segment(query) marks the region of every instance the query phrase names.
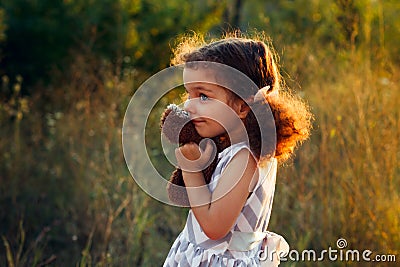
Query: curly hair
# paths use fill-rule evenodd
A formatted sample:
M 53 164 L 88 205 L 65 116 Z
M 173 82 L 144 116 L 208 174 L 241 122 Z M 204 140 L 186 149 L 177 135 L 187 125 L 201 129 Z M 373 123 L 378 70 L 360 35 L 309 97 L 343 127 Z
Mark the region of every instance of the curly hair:
M 249 137 L 250 147 L 254 155 L 261 161 L 272 156 L 282 163 L 291 157 L 296 147 L 310 136 L 311 122 L 313 117 L 307 104 L 299 97 L 290 92 L 283 81 L 279 71 L 277 63 L 278 59 L 269 40 L 261 34 L 251 38 L 244 37 L 240 32 L 226 33 L 221 39 L 206 42 L 202 35 L 194 34 L 182 38 L 174 51 L 174 56 L 171 61 L 172 65 L 203 61 L 214 62 L 227 65 L 240 71 L 253 81 L 257 87 L 253 86 L 239 89 L 238 95 L 245 99 L 253 97 L 258 93 L 262 95 L 264 99 L 249 103 L 251 109 L 244 122 Z M 272 113 L 274 123 L 258 123 L 257 118 L 270 117 Z M 276 136 L 262 136 L 262 132 L 268 132 L 273 128 L 276 132 Z M 262 151 L 261 142 L 265 142 Z

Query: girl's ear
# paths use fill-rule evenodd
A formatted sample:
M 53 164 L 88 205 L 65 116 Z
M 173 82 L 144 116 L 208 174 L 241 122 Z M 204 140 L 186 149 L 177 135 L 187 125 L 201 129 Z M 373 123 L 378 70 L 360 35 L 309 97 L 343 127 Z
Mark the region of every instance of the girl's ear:
M 238 107 L 237 112 L 240 119 L 245 119 L 247 116 L 250 110 L 250 108 L 246 103 L 246 102 L 242 100 L 238 100 Z

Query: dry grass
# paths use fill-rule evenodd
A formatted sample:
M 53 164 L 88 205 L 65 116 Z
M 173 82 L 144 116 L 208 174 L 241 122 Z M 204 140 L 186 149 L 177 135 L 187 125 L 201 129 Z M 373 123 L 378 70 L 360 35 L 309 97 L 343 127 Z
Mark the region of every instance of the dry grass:
M 166 206 L 148 197 L 131 179 L 122 155 L 121 142 L 122 118 L 129 99 L 143 77 L 137 77 L 130 72 L 120 75 L 119 69 L 86 57 L 77 57 L 73 72 L 56 86 L 45 90 L 50 93 L 23 98 L 16 92 L 14 100 L 1 104 L 0 117 L 2 126 L 0 142 L 1 155 L 0 198 L 2 209 L 0 213 L 1 234 L 5 250 L 0 249 L 0 262 L 10 265 L 39 265 L 50 260 L 58 265 L 97 266 L 158 266 L 165 258 L 171 244 L 183 226 L 186 211 Z M 302 87 L 299 92 L 309 103 L 316 118 L 312 137 L 300 149 L 292 162 L 280 170 L 270 229 L 284 235 L 295 250 L 315 248 L 317 252 L 330 246 L 336 249 L 336 240 L 340 237 L 346 238 L 351 249 L 369 249 L 376 253 L 400 253 L 399 159 L 400 117 L 398 106 L 400 95 L 399 84 L 400 72 L 398 68 L 387 63 L 375 67 L 362 52 L 349 54 L 304 46 L 287 49 L 283 66 Z M 336 262 L 324 265 L 342 265 Z M 3 86 L 14 87 L 3 82 Z
M 318 252 L 330 246 L 336 250 L 336 239 L 343 238 L 347 239 L 349 249 L 370 250 L 377 254 L 400 254 L 400 208 L 399 204 L 400 172 L 399 163 L 400 112 L 398 108 L 400 93 L 399 83 L 400 73 L 398 68 L 390 65 L 372 66 L 362 53 L 331 57 L 316 54 L 315 50 L 309 50 L 306 45 L 297 52 L 307 56 L 295 65 L 303 66 L 299 78 L 307 76 L 307 83 L 300 92 L 311 105 L 316 118 L 313 135 L 298 152 L 294 161 L 280 172 L 278 181 L 271 227 L 277 229 L 286 234 L 293 248 L 299 250 L 315 248 Z M 337 266 L 343 266 L 343 262 L 337 262 Z

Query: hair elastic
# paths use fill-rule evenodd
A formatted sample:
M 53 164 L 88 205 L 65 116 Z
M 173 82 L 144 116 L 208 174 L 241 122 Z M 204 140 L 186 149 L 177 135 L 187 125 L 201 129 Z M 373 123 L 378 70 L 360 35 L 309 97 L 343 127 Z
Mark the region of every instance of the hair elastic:
M 268 90 L 270 89 L 270 85 L 268 85 L 261 88 L 260 88 L 254 96 L 254 102 L 263 101 L 266 97 L 267 93 L 268 95 Z

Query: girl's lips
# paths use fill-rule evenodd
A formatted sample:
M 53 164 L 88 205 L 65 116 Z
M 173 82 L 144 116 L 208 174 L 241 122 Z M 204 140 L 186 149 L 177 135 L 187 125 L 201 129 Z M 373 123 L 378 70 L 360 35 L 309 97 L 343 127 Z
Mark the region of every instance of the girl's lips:
M 206 121 L 205 120 L 199 119 L 194 119 L 191 121 L 195 124 L 201 123 Z

